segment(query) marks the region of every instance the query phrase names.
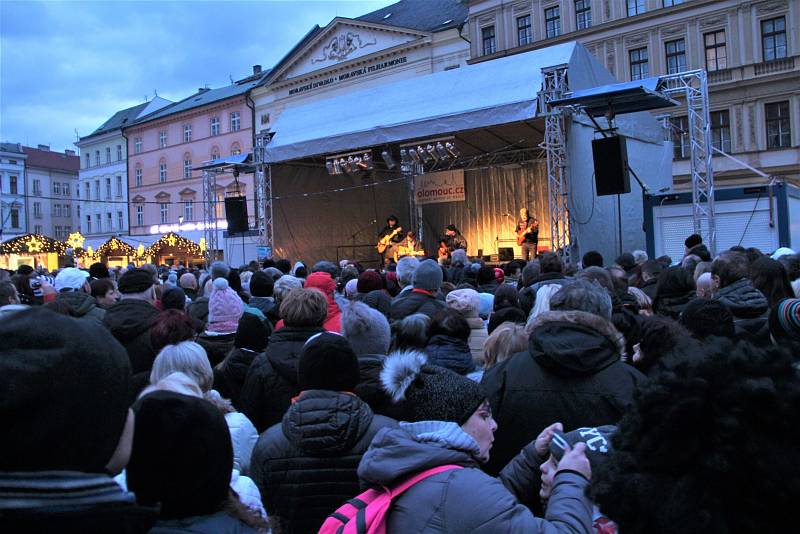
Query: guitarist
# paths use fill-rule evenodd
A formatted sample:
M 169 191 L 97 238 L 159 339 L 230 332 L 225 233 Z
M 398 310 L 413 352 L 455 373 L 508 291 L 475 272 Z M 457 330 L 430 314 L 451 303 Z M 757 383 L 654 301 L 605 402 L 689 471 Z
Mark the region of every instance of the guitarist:
M 521 208 L 519 211 L 519 219 L 516 226 L 517 242 L 522 248 L 522 253 L 524 261 L 530 261 L 536 257 L 537 251 L 539 223 L 537 219 L 529 215 L 527 208 Z
M 381 265 L 384 265 L 385 258 L 394 258 L 394 247 L 403 240 L 404 237 L 401 226 L 399 226 L 397 217 L 391 214 L 386 221 L 386 225 L 378 235 L 378 242 L 376 246 L 378 252 L 381 256 Z

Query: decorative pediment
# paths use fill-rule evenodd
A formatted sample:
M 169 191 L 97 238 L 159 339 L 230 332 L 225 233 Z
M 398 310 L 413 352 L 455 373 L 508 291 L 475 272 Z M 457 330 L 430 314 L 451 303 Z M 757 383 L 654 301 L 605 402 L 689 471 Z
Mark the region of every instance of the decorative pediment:
M 195 190 L 188 187 L 182 189 L 179 193 L 180 196 L 191 196 L 196 194 Z
M 342 18 L 336 18 L 321 32 L 295 54 L 275 75 L 275 80 L 285 80 L 301 76 L 361 57 L 389 49 L 424 38 L 430 37 L 430 33 Z
M 159 200 L 163 200 L 168 199 L 170 198 L 170 194 L 164 191 L 161 191 L 155 195 L 155 198 Z
M 130 200 L 134 203 L 141 203 L 145 202 L 146 199 L 141 195 L 137 195 Z

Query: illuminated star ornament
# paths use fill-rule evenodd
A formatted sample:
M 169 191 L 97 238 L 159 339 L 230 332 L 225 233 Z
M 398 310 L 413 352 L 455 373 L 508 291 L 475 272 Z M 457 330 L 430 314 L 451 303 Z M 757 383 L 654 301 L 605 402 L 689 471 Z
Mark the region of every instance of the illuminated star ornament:
M 137 254 L 139 257 L 143 257 L 145 252 L 145 248 L 143 244 L 140 243 L 137 248 Z
M 167 244 L 171 247 L 175 246 L 177 242 L 177 238 L 174 234 L 170 234 L 166 239 Z
M 35 236 L 31 236 L 27 243 L 28 252 L 33 253 L 41 252 L 43 245 L 41 241 Z
M 77 232 L 70 233 L 68 237 L 67 242 L 72 249 L 82 248 L 85 240 L 84 236 L 80 232 L 76 231 Z

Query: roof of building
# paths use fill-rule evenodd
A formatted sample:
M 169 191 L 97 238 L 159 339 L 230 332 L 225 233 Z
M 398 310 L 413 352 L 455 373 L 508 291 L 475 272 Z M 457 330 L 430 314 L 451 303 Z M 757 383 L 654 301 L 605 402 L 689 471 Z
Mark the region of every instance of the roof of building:
M 24 154 L 23 153 L 20 143 L 8 143 L 4 142 L 0 144 L 0 151 L 10 153 Z
M 280 72 L 281 68 L 293 57 L 295 53 L 299 50 L 320 33 L 322 29 L 319 25 L 315 25 L 268 71 L 266 78 L 271 78 L 275 75 Z
M 468 17 L 468 6 L 460 0 L 401 0 L 396 3 L 356 18 L 357 20 L 429 32 L 437 32 L 460 26 Z
M 27 166 L 56 170 L 68 173 L 78 173 L 80 166 L 80 158 L 75 155 L 67 155 L 63 152 L 47 150 L 42 150 L 26 146 L 22 146 L 22 151 L 28 156 L 26 162 Z
M 241 83 L 237 83 L 216 89 L 202 89 L 186 98 L 172 104 L 166 106 L 135 121 L 133 124 L 140 124 L 148 122 L 171 115 L 207 105 L 216 102 L 241 95 L 253 88 L 257 86 L 261 78 L 257 80 L 249 81 Z
M 122 128 L 134 122 L 141 112 L 148 106 L 148 102 L 144 102 L 137 105 L 117 112 L 110 118 L 92 133 L 82 138 L 83 139 Z

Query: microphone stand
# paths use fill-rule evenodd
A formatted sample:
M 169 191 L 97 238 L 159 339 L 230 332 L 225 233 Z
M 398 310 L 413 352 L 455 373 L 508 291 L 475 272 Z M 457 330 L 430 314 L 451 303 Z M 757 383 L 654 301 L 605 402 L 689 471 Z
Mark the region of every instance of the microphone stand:
M 376 223 L 378 219 L 374 219 L 364 226 L 360 227 L 356 232 L 351 235 L 352 245 L 352 251 L 353 259 L 355 259 L 356 237 L 363 232 Z

